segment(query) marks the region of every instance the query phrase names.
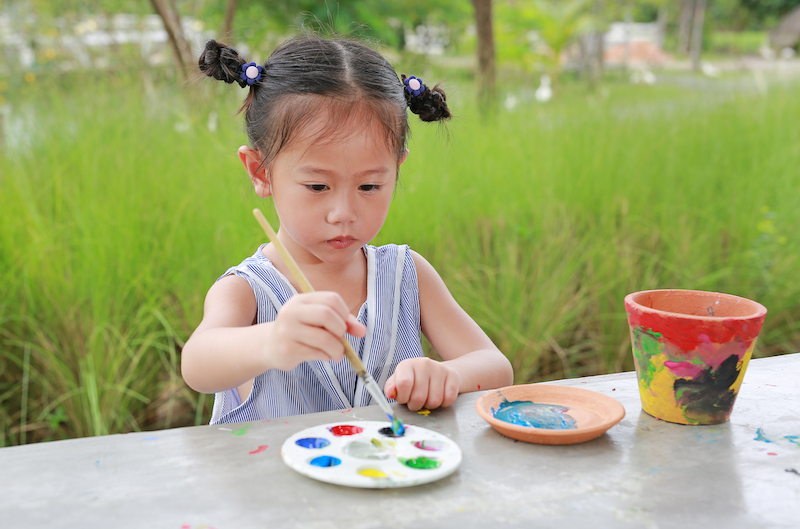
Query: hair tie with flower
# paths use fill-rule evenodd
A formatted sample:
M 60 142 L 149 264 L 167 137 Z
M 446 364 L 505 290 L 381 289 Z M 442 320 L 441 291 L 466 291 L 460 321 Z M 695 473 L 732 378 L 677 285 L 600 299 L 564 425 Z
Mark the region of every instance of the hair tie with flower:
M 406 78 L 403 73 L 403 82 L 405 89 L 407 93 L 414 97 L 419 97 L 426 89 L 425 85 L 423 84 L 422 80 L 412 75 Z
M 249 85 L 252 85 L 256 82 L 261 80 L 264 69 L 262 66 L 258 65 L 254 62 L 250 62 L 241 66 L 241 79 Z

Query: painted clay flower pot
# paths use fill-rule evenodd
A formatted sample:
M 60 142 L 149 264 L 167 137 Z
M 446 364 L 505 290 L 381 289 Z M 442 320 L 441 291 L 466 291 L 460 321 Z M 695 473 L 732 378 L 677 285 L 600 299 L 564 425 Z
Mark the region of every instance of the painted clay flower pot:
M 766 308 L 755 301 L 732 295 L 712 292 L 685 290 L 653 290 L 633 293 L 624 297 L 642 406 L 645 412 L 659 419 L 680 424 L 718 424 L 728 420 L 767 312 Z

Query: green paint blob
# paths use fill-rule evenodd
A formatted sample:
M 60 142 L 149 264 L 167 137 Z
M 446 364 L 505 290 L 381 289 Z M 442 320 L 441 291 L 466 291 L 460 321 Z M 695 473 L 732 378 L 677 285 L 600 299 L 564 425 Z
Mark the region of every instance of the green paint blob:
M 649 387 L 657 370 L 655 366 L 650 362 L 650 358 L 661 353 L 661 345 L 658 340 L 662 337 L 662 334 L 640 327 L 636 327 L 633 332 L 634 338 L 632 342 L 633 353 L 637 361 L 637 367 L 639 371 L 639 378 Z
M 442 463 L 438 460 L 426 457 L 418 457 L 409 459 L 403 458 L 399 458 L 400 462 L 407 466 L 411 468 L 418 469 L 435 469 L 440 467 Z

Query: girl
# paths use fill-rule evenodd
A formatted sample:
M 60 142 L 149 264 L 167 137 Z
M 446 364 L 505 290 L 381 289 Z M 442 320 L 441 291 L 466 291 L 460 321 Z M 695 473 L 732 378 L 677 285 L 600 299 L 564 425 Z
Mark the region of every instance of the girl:
M 427 88 L 414 76 L 400 79 L 384 57 L 366 46 L 345 40 L 306 37 L 291 39 L 276 49 L 263 66 L 247 62 L 232 48 L 212 40 L 207 43 L 198 65 L 208 77 L 250 88 L 243 107 L 250 144 L 237 151 L 259 197 L 272 197 L 280 223 L 278 236 L 318 292 L 299 295 L 288 270 L 271 244 L 263 244 L 254 255 L 226 272 L 208 291 L 202 321 L 182 350 L 182 373 L 187 384 L 199 392 L 216 393 L 211 423 L 230 423 L 369 405 L 371 397 L 344 356 L 341 338 L 346 337 L 387 396 L 413 410 L 451 406 L 459 393 L 510 385 L 513 377 L 510 363 L 456 302 L 431 264 L 406 246 L 389 245 L 378 247 L 368 245 L 385 222 L 401 163 L 407 158 L 408 108 L 426 122 L 450 118 L 443 90 Z M 421 331 L 445 361 L 427 359 L 421 349 Z

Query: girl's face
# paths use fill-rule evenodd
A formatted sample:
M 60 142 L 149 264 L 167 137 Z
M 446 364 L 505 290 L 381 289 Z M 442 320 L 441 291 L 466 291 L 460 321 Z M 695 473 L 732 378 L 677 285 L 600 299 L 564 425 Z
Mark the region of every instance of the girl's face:
M 280 222 L 278 237 L 299 263 L 308 264 L 324 263 L 347 264 L 355 257 L 363 255 L 361 248 L 375 237 L 385 222 L 393 194 L 399 165 L 396 153 L 391 151 L 384 140 L 384 134 L 380 124 L 376 122 L 370 125 L 354 122 L 350 126 L 338 127 L 339 133 L 331 137 L 323 137 L 315 132 L 323 123 L 318 120 L 309 124 L 274 160 L 260 175 L 255 175 L 242 152 L 245 148 L 240 149 L 240 157 L 247 168 L 259 196 L 272 196 Z

